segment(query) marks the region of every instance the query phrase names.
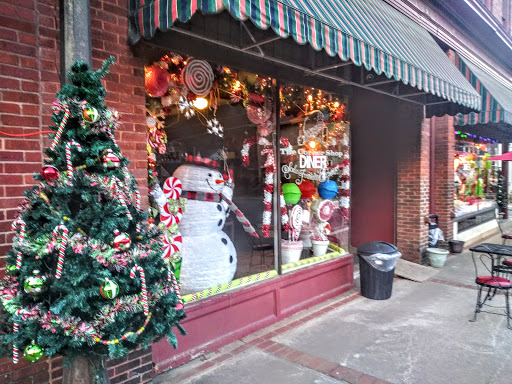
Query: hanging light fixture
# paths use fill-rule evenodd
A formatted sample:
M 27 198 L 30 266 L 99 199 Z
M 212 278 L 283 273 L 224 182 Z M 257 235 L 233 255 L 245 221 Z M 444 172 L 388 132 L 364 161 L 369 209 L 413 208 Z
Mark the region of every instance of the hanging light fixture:
M 200 97 L 198 97 L 193 101 L 193 105 L 196 109 L 201 110 L 205 109 L 208 105 L 208 101 L 204 98 Z

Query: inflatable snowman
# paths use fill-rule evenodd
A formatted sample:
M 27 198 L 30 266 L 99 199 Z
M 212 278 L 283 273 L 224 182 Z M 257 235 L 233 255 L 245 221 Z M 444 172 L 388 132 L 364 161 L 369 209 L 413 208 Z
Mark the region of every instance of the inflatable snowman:
M 230 199 L 233 193 L 232 189 L 226 186 L 222 174 L 215 169 L 203 165 L 185 164 L 178 167 L 172 175 L 181 181 L 183 190 L 182 197 L 187 199 L 184 215 L 178 225 L 183 241 L 181 252 L 182 260 L 180 282 L 184 294 L 193 293 L 231 281 L 235 275 L 237 263 L 237 256 L 235 248 L 227 234 L 222 230 L 226 221 L 227 205 L 221 200 L 221 192 Z

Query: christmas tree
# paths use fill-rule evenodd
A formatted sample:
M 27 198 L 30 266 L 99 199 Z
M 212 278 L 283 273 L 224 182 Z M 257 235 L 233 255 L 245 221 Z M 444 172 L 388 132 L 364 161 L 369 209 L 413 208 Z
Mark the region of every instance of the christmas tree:
M 7 263 L 7 276 L 0 282 L 0 299 L 3 307 L 0 311 L 0 351 L 4 356 L 12 353 L 15 363 L 22 354 L 29 362 L 57 354 L 72 358 L 79 356 L 95 357 L 99 362 L 105 357 L 120 357 L 139 345 L 145 346 L 165 336 L 176 347 L 175 326 L 184 334 L 179 321 L 185 317 L 177 283 L 167 260 L 162 257 L 162 243 L 158 226 L 143 224 L 147 214 L 141 210 L 140 196 L 134 178 L 127 168 L 128 160 L 122 156 L 114 136 L 118 123 L 118 113 L 107 108 L 104 102 L 105 90 L 101 82 L 114 60 L 110 57 L 96 73 L 79 61 L 73 65 L 69 74 L 70 84 L 63 86 L 54 104 L 52 145 L 45 150 L 47 158 L 40 174 L 33 176 L 40 183 L 25 192 L 26 198 L 13 225 L 15 235 Z

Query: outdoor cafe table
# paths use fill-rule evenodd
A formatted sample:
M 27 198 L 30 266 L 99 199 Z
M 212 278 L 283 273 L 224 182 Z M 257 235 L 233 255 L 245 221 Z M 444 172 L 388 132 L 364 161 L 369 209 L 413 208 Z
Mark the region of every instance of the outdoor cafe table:
M 501 270 L 500 265 L 503 257 L 512 257 L 512 246 L 498 244 L 488 243 L 481 243 L 469 249 L 470 251 L 480 253 L 485 253 L 489 255 L 492 259 L 492 265 L 493 271 L 500 272 Z

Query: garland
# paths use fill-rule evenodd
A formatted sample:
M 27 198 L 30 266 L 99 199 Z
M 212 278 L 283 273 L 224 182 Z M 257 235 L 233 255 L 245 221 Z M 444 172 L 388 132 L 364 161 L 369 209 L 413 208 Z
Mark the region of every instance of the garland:
M 244 166 L 249 166 L 249 151 L 251 147 L 256 144 L 264 146 L 261 152 L 261 155 L 266 155 L 266 160 L 262 168 L 265 168 L 265 180 L 264 197 L 263 201 L 264 205 L 264 211 L 262 217 L 262 232 L 264 237 L 266 238 L 270 237 L 270 230 L 272 210 L 272 196 L 274 189 L 274 179 L 276 171 L 275 156 L 275 151 L 271 142 L 267 138 L 254 136 L 244 140 L 241 152 L 242 156 L 242 162 Z M 288 218 L 286 206 L 283 198 L 281 194 L 280 202 L 281 210 L 281 220 L 284 230 L 288 231 Z M 280 143 L 287 151 L 291 151 L 292 147 L 287 138 L 280 137 Z

